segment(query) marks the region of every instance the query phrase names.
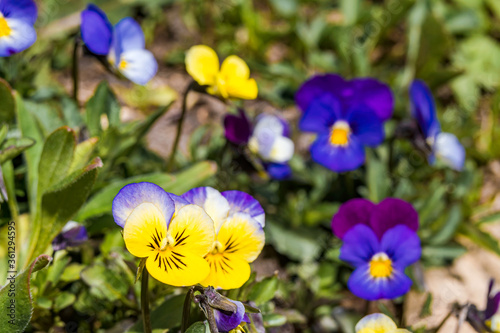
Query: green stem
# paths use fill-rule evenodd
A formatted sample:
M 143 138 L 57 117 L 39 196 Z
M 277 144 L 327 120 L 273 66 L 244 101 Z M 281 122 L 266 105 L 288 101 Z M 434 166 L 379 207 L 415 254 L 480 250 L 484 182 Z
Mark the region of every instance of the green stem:
M 149 298 L 148 285 L 149 275 L 147 270 L 144 270 L 142 274 L 141 285 L 141 309 L 143 321 L 143 325 L 144 331 L 146 333 L 152 333 L 152 329 L 151 325 L 149 305 Z
M 190 91 L 193 87 L 195 83 L 196 82 L 192 81 L 190 83 L 184 92 L 183 96 L 181 116 L 177 125 L 177 131 L 175 139 L 173 146 L 171 155 L 168 162 L 167 169 L 169 172 L 172 171 L 174 165 L 176 153 L 177 153 L 178 146 L 182 132 L 182 128 L 185 117 L 187 110 L 187 97 Z
M 79 71 L 78 56 L 78 52 L 80 43 L 80 39 L 78 35 L 75 38 L 73 52 L 72 67 L 73 89 L 73 98 L 78 105 L 78 99 L 79 79 Z
M 191 287 L 188 291 L 185 298 L 183 309 L 182 321 L 181 328 L 181 333 L 185 332 L 189 326 L 190 313 L 191 307 L 191 299 L 194 291 L 194 287 Z

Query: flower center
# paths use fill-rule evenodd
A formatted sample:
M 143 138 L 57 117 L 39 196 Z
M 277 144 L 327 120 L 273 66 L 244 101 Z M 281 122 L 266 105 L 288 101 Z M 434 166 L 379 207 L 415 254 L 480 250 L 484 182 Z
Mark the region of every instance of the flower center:
M 340 121 L 335 122 L 335 123 L 332 127 L 331 133 L 330 136 L 330 143 L 335 146 L 345 146 L 348 144 L 351 131 L 349 124 L 345 121 L 340 120 Z
M 175 240 L 173 239 L 171 235 L 170 236 L 168 233 L 166 237 L 162 239 L 160 246 L 159 251 L 165 251 L 170 247 L 168 246 L 172 246 L 175 244 Z
M 371 258 L 370 265 L 370 275 L 374 278 L 386 278 L 391 276 L 393 268 L 392 267 L 392 262 L 390 258 L 385 253 L 381 252 L 376 254 Z
M 213 256 L 214 255 L 220 253 L 222 253 L 224 249 L 224 248 L 220 242 L 218 241 L 216 241 L 214 245 L 214 247 L 212 251 Z
M 3 37 L 10 36 L 12 30 L 11 29 L 8 24 L 6 19 L 0 13 L 0 38 Z
M 123 60 L 121 60 L 119 64 L 119 68 L 120 70 L 124 70 L 126 69 L 128 65 L 127 61 Z

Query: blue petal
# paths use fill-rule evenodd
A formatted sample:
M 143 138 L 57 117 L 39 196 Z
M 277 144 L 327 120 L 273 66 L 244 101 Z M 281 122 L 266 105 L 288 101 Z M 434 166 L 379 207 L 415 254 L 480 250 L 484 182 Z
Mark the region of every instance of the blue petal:
M 257 220 L 263 228 L 265 224 L 265 214 L 264 210 L 259 202 L 252 196 L 244 192 L 235 190 L 221 192 L 222 194 L 229 204 L 230 209 L 229 212 L 229 216 L 240 212 L 249 214 L 252 217 Z
M 199 187 L 190 190 L 182 195 L 181 197 L 189 202 L 189 203 L 197 205 L 203 208 L 206 212 L 212 219 L 214 222 L 216 231 L 218 231 L 229 215 L 230 206 L 226 198 L 217 190 L 211 187 Z
M 419 260 L 421 256 L 421 251 L 420 240 L 416 232 L 404 225 L 399 225 L 386 231 L 381 240 L 381 250 L 387 254 L 392 261 L 394 265 L 397 265 L 401 267 L 405 267 Z
M 0 11 L 5 18 L 16 19 L 21 20 L 30 25 L 34 25 L 37 19 L 38 10 L 36 4 L 33 0 L 0 0 Z
M 370 265 L 366 263 L 365 265 L 357 268 L 351 275 L 348 281 L 348 286 L 352 293 L 361 298 L 368 300 L 391 299 L 402 296 L 409 291 L 412 283 L 411 279 L 406 276 L 402 270 L 397 267 L 393 267 L 393 275 L 389 278 L 373 278 L 369 273 Z
M 123 228 L 127 219 L 134 209 L 143 203 L 152 203 L 162 212 L 168 227 L 175 210 L 174 201 L 170 198 L 169 194 L 160 187 L 152 183 L 144 182 L 127 185 L 121 189 L 114 199 L 112 206 L 112 211 L 115 222 Z
M 450 167 L 455 170 L 460 171 L 463 169 L 465 161 L 465 149 L 455 135 L 448 133 L 441 132 L 436 137 L 434 148 L 434 152 L 438 158 L 439 158 Z
M 176 213 L 183 207 L 190 204 L 188 201 L 181 197 L 171 193 L 167 193 L 174 203 Z
M 270 176 L 274 179 L 279 180 L 283 180 L 289 178 L 292 174 L 292 170 L 288 164 L 272 163 L 270 163 L 265 165 L 266 170 Z
M 299 128 L 303 131 L 307 131 L 319 133 L 329 131 L 331 126 L 341 117 L 341 105 L 338 99 L 333 94 L 326 93 L 319 97 L 315 98 L 309 103 L 309 107 L 305 110 L 299 123 Z
M 83 41 L 89 50 L 93 53 L 99 55 L 106 55 L 109 53 L 112 42 L 113 34 L 113 28 L 106 15 L 101 9 L 96 6 L 91 4 L 81 14 L 81 33 Z
M 422 80 L 414 80 L 410 87 L 410 98 L 412 115 L 417 121 L 426 139 L 427 138 L 434 138 L 435 135 L 440 132 L 440 125 L 438 120 L 433 96 L 427 85 Z
M 0 37 L 0 57 L 6 57 L 22 51 L 28 48 L 36 41 L 37 37 L 36 32 L 32 25 L 31 25 L 25 21 L 18 19 L 5 19 L 11 31 L 9 36 Z
M 141 26 L 133 19 L 129 17 L 120 20 L 115 26 L 115 33 L 119 36 L 120 44 L 120 48 L 121 52 L 126 52 L 132 50 L 140 50 L 145 48 L 145 38 Z
M 374 254 L 378 253 L 380 248 L 378 240 L 375 234 L 371 228 L 363 224 L 358 224 L 353 227 L 344 235 L 343 244 L 340 250 L 340 259 L 347 262 L 356 267 L 359 267 L 364 265 L 370 261 Z
M 220 332 L 229 332 L 237 327 L 244 321 L 245 315 L 245 308 L 243 304 L 239 301 L 235 301 L 229 300 L 233 303 L 237 305 L 237 309 L 236 313 L 225 313 L 221 311 L 214 309 L 214 315 L 216 322 L 218 328 Z
M 158 65 L 156 59 L 150 51 L 142 49 L 138 49 L 134 50 L 131 50 L 121 53 L 120 60 L 117 64 L 118 68 L 123 75 L 131 81 L 135 83 L 140 85 L 144 85 L 148 83 L 156 74 L 158 69 Z M 127 63 L 123 69 L 120 65 L 122 62 Z
M 383 123 L 374 111 L 362 105 L 358 105 L 358 106 L 350 110 L 347 116 L 347 118 L 353 134 L 361 144 L 374 147 L 382 143 L 385 137 L 384 132 Z
M 318 137 L 310 148 L 312 159 L 316 162 L 336 172 L 344 172 L 354 170 L 364 164 L 365 160 L 365 151 L 364 147 L 353 134 L 350 138 L 346 147 L 340 146 L 335 146 L 330 143 L 330 133 L 324 133 Z
M 341 76 L 334 74 L 325 74 L 323 75 L 318 75 L 314 76 L 308 80 L 300 87 L 295 96 L 296 103 L 303 112 L 309 109 L 311 103 L 326 93 L 339 97 L 343 95 L 342 92 L 348 84 Z

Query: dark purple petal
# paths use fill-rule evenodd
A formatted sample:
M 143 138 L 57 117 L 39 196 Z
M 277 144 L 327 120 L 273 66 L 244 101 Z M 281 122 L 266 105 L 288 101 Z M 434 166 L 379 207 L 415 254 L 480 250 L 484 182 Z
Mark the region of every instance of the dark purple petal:
M 405 294 L 410 290 L 412 283 L 411 279 L 408 278 L 401 269 L 397 267 L 393 267 L 393 273 L 391 277 L 387 278 L 373 278 L 370 274 L 370 265 L 367 264 L 356 269 L 351 275 L 348 281 L 348 287 L 352 293 L 359 297 L 367 300 L 392 299 L 399 297 Z
M 484 312 L 484 315 L 486 320 L 491 318 L 492 316 L 496 314 L 500 306 L 500 292 L 495 293 L 497 294 L 492 295 L 493 286 L 495 280 L 491 278 L 488 290 L 488 295 L 486 308 Z
M 358 224 L 363 224 L 369 226 L 370 217 L 372 212 L 375 207 L 375 204 L 368 200 L 359 198 L 355 198 L 357 199 L 352 199 L 341 205 L 337 213 L 333 216 L 331 225 L 334 234 L 338 237 L 342 239 L 347 232 L 353 227 Z
M 231 215 L 238 213 L 246 213 L 258 221 L 261 226 L 265 226 L 265 214 L 264 210 L 259 202 L 252 196 L 244 192 L 235 190 L 231 190 L 229 191 L 225 191 L 221 193 L 224 198 L 228 201 L 230 209 L 228 214 Z
M 94 5 L 90 4 L 81 14 L 81 33 L 83 41 L 89 50 L 93 53 L 99 55 L 106 55 L 109 53 L 113 37 L 113 28 L 106 15 L 101 9 Z
M 265 168 L 267 172 L 271 177 L 272 178 L 278 180 L 282 180 L 290 178 L 292 174 L 292 170 L 288 164 L 273 163 L 269 163 L 265 165 Z
M 375 112 L 381 121 L 385 121 L 391 117 L 394 109 L 394 101 L 392 93 L 389 86 L 377 80 L 370 78 L 362 78 L 360 79 L 356 79 L 349 81 L 350 87 L 352 90 L 352 94 L 351 99 L 348 103 L 351 108 L 355 106 L 366 106 Z
M 228 332 L 234 329 L 240 325 L 244 321 L 245 313 L 245 307 L 241 302 L 237 301 L 230 301 L 237 305 L 237 309 L 236 313 L 229 313 L 221 311 L 214 309 L 214 314 L 217 326 L 220 332 Z
M 300 109 L 304 112 L 309 108 L 312 102 L 320 97 L 326 93 L 330 93 L 334 96 L 338 97 L 342 95 L 342 91 L 346 84 L 346 82 L 341 76 L 333 74 L 328 74 L 324 75 L 320 75 L 314 76 L 307 81 L 300 87 L 295 96 L 295 100 Z
M 334 95 L 326 93 L 316 98 L 310 103 L 308 108 L 304 110 L 304 112 L 299 122 L 299 128 L 303 131 L 322 133 L 329 132 L 332 125 L 341 117 L 342 111 L 340 102 Z
M 415 232 L 404 225 L 399 225 L 386 231 L 383 236 L 381 242 L 381 250 L 387 254 L 394 264 L 400 267 L 405 267 L 419 260 L 421 256 L 421 251 L 420 240 L 418 236 Z
M 427 85 L 422 80 L 414 80 L 410 87 L 410 95 L 411 111 L 412 115 L 417 121 L 421 130 L 426 138 L 433 138 L 441 131 L 439 122 L 437 118 L 436 108 L 432 94 Z
M 383 141 L 385 136 L 383 124 L 377 115 L 370 109 L 365 106 L 358 106 L 353 109 L 351 109 L 347 116 L 347 120 L 353 134 L 361 144 L 373 147 L 380 145 Z
M 362 224 L 358 224 L 350 229 L 344 236 L 339 258 L 344 261 L 356 267 L 362 266 L 369 262 L 373 255 L 379 252 L 379 243 L 376 236 L 369 226 Z
M 319 136 L 310 148 L 311 156 L 314 161 L 336 172 L 344 172 L 354 170 L 364 164 L 365 160 L 365 150 L 363 145 L 357 140 L 355 136 L 351 136 L 346 147 L 340 146 L 335 146 L 330 143 L 330 133 L 326 133 Z
M 86 229 L 84 226 L 74 221 L 71 221 L 66 224 L 61 233 L 57 235 L 54 239 L 52 243 L 53 250 L 56 251 L 62 250 L 68 247 L 73 247 L 78 246 L 82 244 L 88 240 L 88 237 Z
M 122 188 L 113 200 L 112 209 L 113 216 L 116 223 L 123 228 L 127 219 L 134 209 L 143 203 L 151 203 L 155 205 L 163 215 L 168 226 L 175 210 L 174 201 L 170 198 L 169 194 L 160 187 L 152 183 L 144 182 L 126 185 Z
M 238 145 L 247 143 L 251 135 L 252 127 L 244 111 L 240 109 L 239 111 L 240 115 L 239 116 L 227 114 L 224 119 L 225 137 L 230 142 Z
M 21 20 L 33 26 L 37 19 L 38 13 L 36 3 L 32 0 L 0 0 L 0 12 L 5 18 L 10 19 L 16 19 Z
M 370 224 L 378 238 L 381 239 L 386 231 L 398 225 L 405 225 L 410 229 L 416 232 L 419 226 L 418 218 L 418 214 L 411 204 L 403 200 L 395 198 L 386 198 L 376 206 L 371 215 Z

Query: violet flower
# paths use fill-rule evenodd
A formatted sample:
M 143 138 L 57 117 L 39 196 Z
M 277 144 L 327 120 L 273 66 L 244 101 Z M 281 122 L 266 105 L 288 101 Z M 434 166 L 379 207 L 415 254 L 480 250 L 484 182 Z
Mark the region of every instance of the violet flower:
M 61 232 L 54 239 L 52 243 L 52 247 L 54 251 L 57 251 L 65 249 L 68 247 L 73 247 L 78 246 L 82 244 L 88 240 L 88 237 L 86 229 L 82 224 L 73 221 L 69 221 L 64 227 Z

